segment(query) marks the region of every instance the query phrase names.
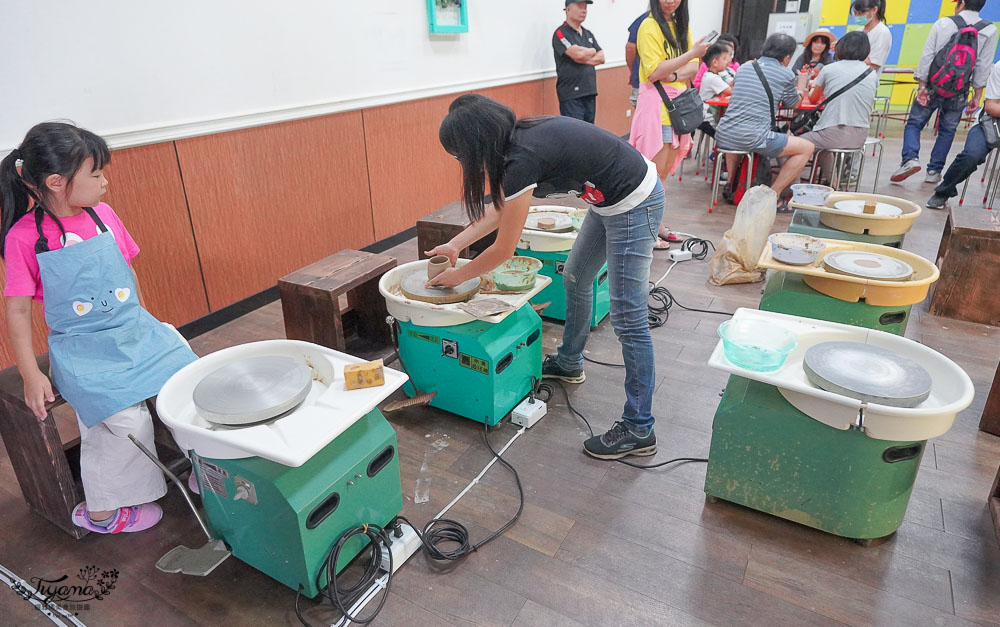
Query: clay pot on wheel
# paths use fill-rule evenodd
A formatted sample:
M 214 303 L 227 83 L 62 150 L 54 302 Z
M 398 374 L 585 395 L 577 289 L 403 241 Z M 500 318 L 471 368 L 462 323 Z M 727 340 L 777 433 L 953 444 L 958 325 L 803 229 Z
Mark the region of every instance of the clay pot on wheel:
M 452 266 L 448 257 L 443 255 L 438 255 L 428 259 L 427 272 L 428 279 L 432 279 L 434 278 Z

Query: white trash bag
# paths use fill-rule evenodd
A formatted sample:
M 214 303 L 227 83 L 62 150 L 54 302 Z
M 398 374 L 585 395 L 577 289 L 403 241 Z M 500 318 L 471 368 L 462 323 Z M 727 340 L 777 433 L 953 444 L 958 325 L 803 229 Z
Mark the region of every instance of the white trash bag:
M 766 271 L 757 267 L 757 262 L 766 245 L 776 216 L 777 194 L 769 187 L 760 184 L 746 192 L 737 209 L 733 225 L 725 234 L 710 263 L 710 282 L 715 285 L 758 282 L 764 279 Z

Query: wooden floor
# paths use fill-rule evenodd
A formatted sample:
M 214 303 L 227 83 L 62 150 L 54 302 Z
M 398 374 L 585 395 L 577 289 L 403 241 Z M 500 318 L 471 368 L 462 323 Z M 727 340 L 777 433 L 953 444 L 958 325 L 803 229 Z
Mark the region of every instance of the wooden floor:
M 906 336 L 944 352 L 967 370 L 978 390 L 973 405 L 959 416 L 953 428 L 928 446 L 905 521 L 896 535 L 880 546 L 868 547 L 727 503 L 707 504 L 703 493 L 704 463 L 647 472 L 588 458 L 580 450 L 586 432 L 557 396 L 546 418 L 514 443 L 507 456 L 525 483 L 526 506 L 520 522 L 502 537 L 443 573 L 418 554 L 398 572 L 378 625 L 771 625 L 871 624 L 904 625 L 1000 624 L 1000 549 L 984 502 L 1000 459 L 1000 439 L 976 430 L 1000 352 L 1000 329 L 933 317 L 915 305 Z M 0 563 L 24 578 L 70 576 L 89 564 L 120 573 L 114 591 L 78 614 L 86 624 L 225 625 L 296 624 L 293 592 L 233 558 L 206 579 L 162 574 L 152 564 L 177 543 L 199 546 L 204 539 L 176 491 L 162 500 L 167 516 L 157 528 L 146 533 L 113 537 L 93 535 L 77 542 L 27 511 L 5 454 L 0 453 Z M 666 326 L 653 332 L 656 350 L 658 459 L 708 454 L 713 416 L 727 376 L 706 366 L 722 317 L 674 309 Z M 406 516 L 421 525 L 448 503 L 491 458 L 481 441 L 481 425 L 428 407 L 397 412 L 389 418 L 398 432 Z M 469 526 L 475 541 L 504 523 L 517 507 L 516 486 L 507 471 L 498 465 L 449 513 Z M 735 212 L 729 205 L 707 214 L 708 185 L 689 167 L 689 178 L 669 181 L 668 222 L 676 229 L 719 241 Z M 757 305 L 762 285 L 715 287 L 706 284 L 707 261 L 679 264 L 665 283 L 685 306 L 726 310 Z M 574 405 L 603 431 L 618 417 L 623 399 L 621 370 L 587 364 L 588 382 L 571 390 Z M 194 340 L 201 354 L 246 341 L 282 337 L 281 308 L 276 302 Z M 927 210 L 906 240 L 906 249 L 934 259 L 946 213 Z M 0 624 L 48 624 L 48 620 L 8 590 L 0 588 Z M 620 349 L 607 321 L 592 334 L 588 355 L 606 361 L 620 360 Z M 932 191 L 920 175 L 901 187 L 884 184 L 879 190 L 923 203 Z M 882 180 L 898 164 L 899 142 L 888 142 Z M 545 351 L 555 350 L 562 326 L 545 323 Z M 307 616 L 316 625 L 335 616 L 307 601 Z M 506 422 L 491 434 L 497 447 L 516 431 Z M 413 241 L 394 251 L 403 261 L 416 256 Z M 666 255 L 658 252 L 652 274 L 657 277 L 667 268 Z M 427 503 L 413 503 L 418 481 L 429 490 Z M 983 188 L 976 176 L 969 195 L 974 205 Z M 788 218 L 780 215 L 774 230 L 784 231 Z

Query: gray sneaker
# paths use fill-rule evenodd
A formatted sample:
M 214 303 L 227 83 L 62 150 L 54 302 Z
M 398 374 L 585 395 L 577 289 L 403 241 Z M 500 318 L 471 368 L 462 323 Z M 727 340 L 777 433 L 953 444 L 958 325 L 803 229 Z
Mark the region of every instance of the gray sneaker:
M 925 182 L 935 184 L 940 183 L 942 176 L 940 171 L 927 170 L 925 177 Z
M 622 421 L 618 421 L 606 433 L 593 436 L 585 441 L 584 449 L 587 454 L 598 459 L 611 460 L 619 459 L 630 455 L 641 456 L 655 455 L 657 449 L 655 435 L 651 426 L 644 434 L 637 433 L 635 428 Z
M 926 206 L 931 209 L 941 210 L 945 208 L 947 203 L 948 197 L 935 194 L 927 201 Z
M 544 357 L 542 367 L 542 377 L 557 379 L 570 383 L 577 384 L 585 382 L 585 374 L 583 368 L 579 368 L 571 370 L 564 369 L 557 363 L 555 355 L 548 355 Z
M 906 161 L 891 175 L 890 180 L 893 182 L 901 182 L 921 170 L 918 159 L 911 159 Z

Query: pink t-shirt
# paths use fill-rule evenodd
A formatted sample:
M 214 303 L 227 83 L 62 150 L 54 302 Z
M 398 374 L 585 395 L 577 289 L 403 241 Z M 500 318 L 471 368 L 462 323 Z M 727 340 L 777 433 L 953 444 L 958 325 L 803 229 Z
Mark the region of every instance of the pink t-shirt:
M 30 212 L 15 223 L 8 233 L 4 244 L 6 279 L 4 296 L 33 296 L 35 301 L 43 302 L 43 287 L 40 281 L 39 267 L 35 251 L 35 246 L 38 236 L 33 212 Z M 105 203 L 100 203 L 93 209 L 111 232 L 126 261 L 130 262 L 139 252 L 138 247 L 113 209 Z M 101 232 L 89 214 L 82 212 L 76 216 L 60 218 L 69 246 L 93 237 Z M 53 219 L 46 214 L 42 223 L 42 229 L 48 241 L 50 251 L 63 247 L 62 233 Z

